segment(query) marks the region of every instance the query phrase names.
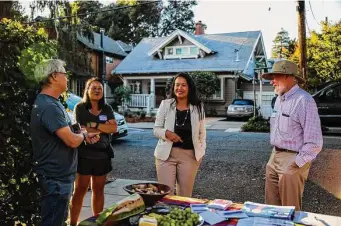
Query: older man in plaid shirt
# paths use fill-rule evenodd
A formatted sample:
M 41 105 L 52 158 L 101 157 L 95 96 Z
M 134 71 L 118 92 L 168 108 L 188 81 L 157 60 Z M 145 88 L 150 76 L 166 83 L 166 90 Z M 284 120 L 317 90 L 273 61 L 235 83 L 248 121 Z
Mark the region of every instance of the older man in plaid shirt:
M 275 103 L 274 111 L 270 119 L 271 127 L 271 144 L 274 148 L 270 158 L 266 166 L 266 175 L 265 196 L 267 204 L 291 206 L 295 206 L 295 210 L 301 210 L 302 204 L 302 197 L 305 183 L 307 179 L 312 160 L 314 160 L 322 148 L 323 141 L 320 120 L 316 104 L 311 95 L 299 87 L 296 83 L 305 83 L 304 79 L 297 74 L 298 69 L 296 64 L 287 60 L 282 60 L 275 63 L 271 73 L 263 74 L 262 77 L 271 81 L 275 89 L 275 93 L 279 95 Z

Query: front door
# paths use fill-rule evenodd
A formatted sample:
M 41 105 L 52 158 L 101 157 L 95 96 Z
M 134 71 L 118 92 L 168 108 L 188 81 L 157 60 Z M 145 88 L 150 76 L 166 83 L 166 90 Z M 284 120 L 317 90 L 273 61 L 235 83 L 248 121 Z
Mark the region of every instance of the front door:
M 155 87 L 155 94 L 156 108 L 158 108 L 162 100 L 166 99 L 166 94 L 165 87 Z

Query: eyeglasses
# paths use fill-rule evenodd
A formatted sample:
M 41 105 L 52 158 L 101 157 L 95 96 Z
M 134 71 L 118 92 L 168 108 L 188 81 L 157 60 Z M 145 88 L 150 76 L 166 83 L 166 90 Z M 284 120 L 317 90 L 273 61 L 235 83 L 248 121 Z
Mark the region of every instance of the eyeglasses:
M 62 74 L 66 77 L 68 78 L 68 74 L 64 72 L 55 72 L 61 74 Z

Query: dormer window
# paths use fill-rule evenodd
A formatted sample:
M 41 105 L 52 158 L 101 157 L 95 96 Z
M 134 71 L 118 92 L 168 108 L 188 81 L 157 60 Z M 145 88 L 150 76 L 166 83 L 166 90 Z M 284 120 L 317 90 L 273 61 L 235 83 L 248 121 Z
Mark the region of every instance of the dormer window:
M 199 52 L 199 48 L 196 46 L 169 46 L 165 47 L 165 53 L 164 59 L 174 59 L 191 58 L 198 58 Z
M 167 51 L 167 55 L 173 55 L 173 48 L 168 48 Z

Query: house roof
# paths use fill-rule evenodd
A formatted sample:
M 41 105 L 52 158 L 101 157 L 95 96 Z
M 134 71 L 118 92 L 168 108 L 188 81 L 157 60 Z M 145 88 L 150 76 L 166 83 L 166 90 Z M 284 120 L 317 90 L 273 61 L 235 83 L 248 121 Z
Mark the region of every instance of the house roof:
M 154 38 L 144 38 L 132 51 L 118 66 L 113 72 L 117 74 L 135 74 L 158 73 L 174 73 L 181 72 L 204 71 L 221 72 L 244 71 L 248 65 L 254 49 L 261 35 L 261 31 L 248 31 L 244 32 L 227 33 L 217 34 L 194 35 L 186 33 L 188 36 L 193 38 L 202 45 L 211 50 L 214 54 L 207 55 L 203 58 L 191 59 L 170 59 L 172 60 L 154 59 L 150 54 L 156 49 L 168 41 L 168 37 Z M 237 56 L 235 49 L 239 50 L 238 55 L 239 61 L 235 61 Z
M 132 47 L 121 41 L 118 41 L 114 40 L 107 36 L 104 36 L 103 44 L 104 50 L 105 52 L 124 57 L 128 55 L 129 54 L 126 53 L 131 51 Z M 79 35 L 77 36 L 78 40 L 88 47 L 94 50 L 101 51 L 103 50 L 100 46 L 101 35 L 98 33 L 93 32 L 94 38 L 94 42 L 91 42 L 87 37 Z
M 148 54 L 150 56 L 154 55 L 160 49 L 166 46 L 177 37 L 180 36 L 184 37 L 185 38 L 189 41 L 203 50 L 208 54 L 213 52 L 212 50 L 202 43 L 193 35 L 185 32 L 181 30 L 178 29 L 173 32 L 173 33 L 166 37 L 157 45 L 150 50 Z

